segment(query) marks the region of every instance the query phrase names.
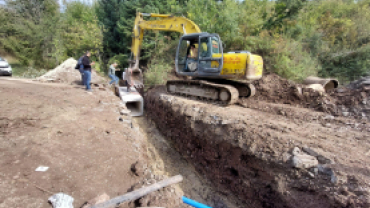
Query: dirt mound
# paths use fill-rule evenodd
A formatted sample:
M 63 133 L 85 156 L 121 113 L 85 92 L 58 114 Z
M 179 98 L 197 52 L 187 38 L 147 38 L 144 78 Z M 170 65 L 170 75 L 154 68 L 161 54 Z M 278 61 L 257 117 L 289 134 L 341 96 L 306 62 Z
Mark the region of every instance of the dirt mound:
M 333 118 L 324 113 L 316 112 L 310 109 L 295 108 L 289 105 L 274 104 L 284 106 L 287 112 L 291 107 L 293 115 L 279 114 L 235 106 L 221 107 L 166 94 L 163 89 L 155 88 L 147 93 L 145 106 L 149 115 L 156 123 L 159 129 L 174 143 L 176 148 L 188 160 L 192 162 L 197 170 L 211 180 L 225 196 L 234 194 L 245 203 L 243 207 L 300 207 L 304 208 L 319 207 L 370 207 L 370 179 L 367 165 L 369 161 L 368 125 L 362 128 L 361 124 L 352 119 L 344 118 Z M 319 118 L 309 120 L 299 118 L 311 113 Z
M 49 71 L 45 74 L 37 78 L 38 81 L 47 82 L 67 83 L 70 84 L 81 84 L 81 76 L 79 70 L 76 70 L 75 67 L 77 63 L 76 59 L 70 58 L 69 58 L 60 65 L 58 66 L 54 69 Z M 106 82 L 105 78 L 99 75 L 93 70 L 92 73 L 92 78 L 91 83 L 96 84 L 106 83 Z
M 256 95 L 252 98 L 255 100 L 265 101 L 277 103 L 288 104 L 300 104 L 301 100 L 297 93 L 297 86 L 294 82 L 284 79 L 277 75 L 272 73 L 270 73 L 265 75 L 259 80 L 253 82 L 256 89 Z
M 333 104 L 334 100 L 326 95 L 325 93 L 308 88 L 301 84 L 297 84 L 292 81 L 283 78 L 273 73 L 265 74 L 262 79 L 258 80 L 253 83 L 256 88 L 256 94 L 253 98 L 247 100 L 252 100 L 265 101 L 273 103 L 288 104 L 298 107 L 310 108 L 326 112 L 334 111 L 327 108 L 333 108 L 333 106 L 328 106 L 328 104 Z
M 357 119 L 361 119 L 365 118 L 370 119 L 370 108 L 370 104 L 367 100 L 370 95 L 370 78 L 363 78 L 353 82 L 347 87 L 343 87 L 331 90 L 325 93 L 325 92 L 316 91 L 305 86 L 285 79 L 275 74 L 271 73 L 265 75 L 263 78 L 253 83 L 256 88 L 256 95 L 250 99 L 243 99 L 242 104 L 246 106 L 250 105 L 254 105 L 260 101 L 271 103 L 288 104 L 297 107 L 314 109 L 316 111 L 328 113 L 335 116 L 339 116 L 352 117 Z

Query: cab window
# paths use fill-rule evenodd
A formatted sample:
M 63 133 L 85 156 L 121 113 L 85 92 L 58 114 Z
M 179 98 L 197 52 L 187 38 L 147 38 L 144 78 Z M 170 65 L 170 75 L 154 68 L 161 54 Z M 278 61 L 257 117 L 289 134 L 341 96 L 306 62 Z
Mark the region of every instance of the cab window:
M 212 47 L 212 51 L 213 55 L 215 53 L 220 53 L 220 43 L 218 39 L 219 38 L 214 37 L 212 37 L 211 41 Z

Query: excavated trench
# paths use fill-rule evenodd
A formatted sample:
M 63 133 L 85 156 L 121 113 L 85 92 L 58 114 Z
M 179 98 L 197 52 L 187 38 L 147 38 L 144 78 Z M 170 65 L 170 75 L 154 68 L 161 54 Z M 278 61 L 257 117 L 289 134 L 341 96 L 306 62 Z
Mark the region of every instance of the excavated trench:
M 369 132 L 369 125 L 344 118 L 331 118 L 326 114 L 312 111 L 308 109 L 299 109 L 271 104 L 265 104 L 259 111 L 257 106 L 250 108 L 239 106 L 223 107 L 190 100 L 176 96 L 168 95 L 163 87 L 157 87 L 147 92 L 145 99 L 146 114 L 155 122 L 158 129 L 188 161 L 191 161 L 197 171 L 211 181 L 221 195 L 237 197 L 242 203 L 239 207 L 316 207 L 369 207 L 369 182 L 368 157 L 362 157 L 370 148 L 368 140 Z M 291 162 L 292 157 L 291 150 L 295 148 L 303 149 L 314 155 L 318 159 L 319 165 L 308 168 L 293 168 Z M 358 191 L 360 186 L 362 191 Z

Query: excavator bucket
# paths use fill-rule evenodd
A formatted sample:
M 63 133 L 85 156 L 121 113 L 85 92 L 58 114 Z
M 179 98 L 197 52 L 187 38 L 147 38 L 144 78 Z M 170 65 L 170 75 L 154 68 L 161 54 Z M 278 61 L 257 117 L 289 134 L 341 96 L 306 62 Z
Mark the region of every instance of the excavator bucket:
M 138 71 L 132 71 L 131 80 L 131 85 L 132 83 L 135 88 L 142 88 L 144 87 L 143 80 L 143 75 L 140 69 L 139 71 Z

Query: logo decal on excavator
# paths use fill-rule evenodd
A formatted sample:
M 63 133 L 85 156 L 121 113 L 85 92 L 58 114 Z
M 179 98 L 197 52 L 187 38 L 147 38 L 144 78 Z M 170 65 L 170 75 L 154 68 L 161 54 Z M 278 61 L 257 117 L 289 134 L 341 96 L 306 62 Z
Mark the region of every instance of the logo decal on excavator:
M 243 74 L 244 73 L 243 69 L 228 69 L 224 68 L 223 71 L 224 74 Z
M 163 25 L 152 25 L 153 28 L 165 28 L 167 26 Z
M 239 64 L 241 62 L 241 58 L 239 57 L 224 57 L 223 62 L 224 60 L 224 64 Z

